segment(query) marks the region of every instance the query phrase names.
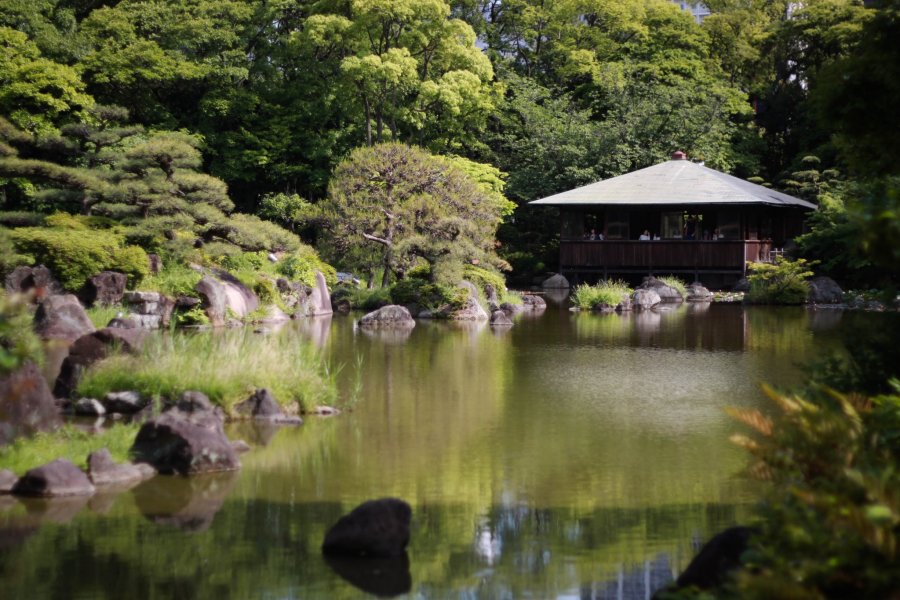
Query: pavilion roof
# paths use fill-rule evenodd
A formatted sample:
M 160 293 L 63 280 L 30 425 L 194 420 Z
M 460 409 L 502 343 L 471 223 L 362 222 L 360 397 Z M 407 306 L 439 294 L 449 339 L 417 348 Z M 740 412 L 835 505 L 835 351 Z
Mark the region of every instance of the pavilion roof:
M 815 209 L 816 204 L 741 179 L 680 158 L 674 158 L 666 162 L 533 201 L 529 204 L 564 206 L 610 205 L 615 206 L 654 205 L 701 205 L 705 204 L 724 205 L 754 204 Z

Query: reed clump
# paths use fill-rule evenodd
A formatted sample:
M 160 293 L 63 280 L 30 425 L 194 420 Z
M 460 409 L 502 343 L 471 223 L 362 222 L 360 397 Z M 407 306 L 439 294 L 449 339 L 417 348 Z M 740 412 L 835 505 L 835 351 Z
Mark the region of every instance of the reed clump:
M 605 280 L 592 285 L 583 284 L 576 287 L 573 292 L 571 298 L 576 307 L 582 310 L 593 310 L 605 306 L 614 307 L 620 303 L 624 297 L 628 296 L 634 291 L 622 280 Z

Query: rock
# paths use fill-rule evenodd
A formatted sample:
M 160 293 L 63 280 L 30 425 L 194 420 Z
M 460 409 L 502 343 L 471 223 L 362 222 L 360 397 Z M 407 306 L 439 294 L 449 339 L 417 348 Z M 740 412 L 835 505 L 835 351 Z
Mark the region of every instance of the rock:
M 246 442 L 242 440 L 235 440 L 230 443 L 235 452 L 240 454 L 248 452 L 251 450 L 251 446 Z
M 157 274 L 162 271 L 163 267 L 163 263 L 161 258 L 158 254 L 152 253 L 148 253 L 149 269 L 151 274 Z
M 324 275 L 320 272 L 316 270 L 316 285 L 313 291 L 310 295 L 310 306 L 313 312 L 309 313 L 310 316 L 315 316 L 333 314 L 330 295 Z
M 105 407 L 98 400 L 91 398 L 81 398 L 73 404 L 75 414 L 81 416 L 104 416 L 107 412 Z
M 684 299 L 679 291 L 652 276 L 644 277 L 644 280 L 638 289 L 653 289 L 659 296 L 662 303 L 682 303 Z
M 708 290 L 705 286 L 698 282 L 692 282 L 687 288 L 687 293 L 686 302 L 712 302 L 714 298 L 713 293 Z
M 282 409 L 269 390 L 264 389 L 258 389 L 249 397 L 244 401 L 235 406 L 235 411 L 241 415 L 265 419 L 273 418 L 283 414 Z
M 243 318 L 258 308 L 259 302 L 257 297 L 252 291 L 231 275 L 225 271 L 217 270 L 214 277 L 206 274 L 197 284 L 195 288 L 199 295 L 204 309 L 213 327 L 219 327 L 225 325 L 229 316 Z
M 108 449 L 104 448 L 88 455 L 88 475 L 95 486 L 131 483 L 143 480 L 148 477 L 147 465 L 119 464 L 114 462 Z M 150 476 L 156 473 L 151 469 Z
M 214 415 L 207 412 L 200 412 L 189 414 L 176 410 L 171 410 L 150 419 L 143 424 L 137 435 L 132 450 L 136 462 L 145 462 L 156 468 L 160 473 L 171 474 L 177 473 L 182 475 L 235 470 L 240 468 L 240 463 L 234 450 L 224 432 L 222 422 Z
M 59 410 L 46 380 L 36 365 L 29 361 L 25 363 L 18 369 L 0 378 L 0 446 L 7 444 L 17 437 L 56 428 L 60 422 Z
M 507 316 L 511 317 L 526 310 L 526 306 L 523 304 L 513 304 L 508 302 L 500 303 L 499 310 L 505 312 Z
M 399 557 L 381 558 L 326 555 L 324 560 L 332 570 L 341 577 L 367 594 L 382 598 L 388 598 L 408 594 L 412 586 L 412 579 L 409 568 L 409 557 L 404 553 Z
M 50 296 L 46 298 L 39 304 L 34 320 L 36 332 L 44 339 L 61 339 L 70 341 L 78 338 L 87 333 L 94 331 L 94 327 L 76 296 L 71 294 Z
M 523 298 L 523 305 L 525 309 L 529 309 L 535 311 L 542 310 L 546 309 L 546 301 L 540 296 L 533 294 L 524 294 L 522 300 Z
M 732 289 L 733 292 L 737 292 L 746 293 L 750 291 L 750 284 L 748 279 L 745 276 L 736 282 Z
M 18 495 L 47 497 L 92 495 L 96 490 L 86 474 L 69 461 L 64 459 L 57 459 L 45 465 L 30 470 L 18 480 L 13 489 L 13 493 Z
M 185 296 L 181 295 L 183 296 L 178 296 L 175 300 L 175 308 L 182 310 L 188 310 L 197 306 L 201 304 L 201 299 L 196 297 L 190 296 Z
M 747 550 L 750 538 L 754 530 L 748 527 L 739 526 L 727 529 L 716 535 L 705 544 L 676 581 L 676 587 L 681 588 L 695 586 L 701 589 L 709 589 L 717 586 L 725 582 L 730 572 L 741 566 L 740 557 Z
M 136 391 L 121 391 L 119 392 L 109 392 L 104 398 L 103 403 L 108 412 L 112 413 L 127 414 L 132 414 L 137 412 L 149 404 L 149 400 L 144 398 Z
M 568 281 L 562 274 L 556 274 L 546 279 L 541 283 L 541 287 L 548 289 L 567 289 L 571 287 Z
M 493 327 L 509 327 L 513 326 L 513 322 L 507 315 L 504 311 L 500 310 L 496 310 L 491 314 L 490 321 L 490 325 Z
M 128 291 L 123 296 L 123 302 L 133 314 L 132 318 L 138 323 L 139 327 L 146 329 L 156 329 L 168 327 L 174 307 L 174 301 L 166 296 L 157 292 L 137 291 Z
M 492 284 L 486 284 L 485 287 L 485 293 L 487 300 L 490 305 L 499 307 L 499 299 L 498 294 L 496 290 Z
M 808 295 L 808 302 L 815 304 L 839 304 L 843 302 L 843 291 L 835 281 L 829 277 L 819 276 L 811 279 L 808 283 L 809 290 Z
M 627 312 L 632 311 L 633 307 L 631 297 L 627 295 L 623 295 L 622 299 L 619 303 L 615 308 L 615 312 Z
M 54 386 L 54 394 L 61 398 L 69 398 L 75 390 L 84 371 L 96 362 L 107 357 L 113 348 L 117 347 L 129 352 L 137 352 L 142 347 L 146 331 L 136 328 L 108 327 L 92 332 L 80 337 L 70 346 L 68 354 L 61 364 L 60 371 Z
M 271 305 L 266 308 L 266 314 L 261 318 L 255 320 L 256 322 L 263 323 L 282 323 L 290 320 L 290 317 L 278 307 L 274 305 Z
M 10 494 L 19 478 L 11 470 L 5 469 L 0 469 L 0 495 L 5 494 Z
M 658 305 L 661 301 L 659 294 L 653 289 L 642 289 L 640 288 L 635 290 L 632 296 L 632 302 L 635 309 L 646 310 Z
M 404 307 L 396 305 L 388 305 L 367 314 L 358 321 L 358 327 L 365 329 L 411 329 L 415 326 L 415 322 L 408 310 Z
M 183 391 L 180 395 L 175 404 L 168 410 L 176 409 L 185 413 L 207 412 L 215 415 L 224 421 L 224 416 L 218 406 L 214 405 L 204 393 L 197 391 Z
M 404 501 L 394 498 L 384 498 L 365 502 L 346 515 L 340 518 L 327 532 L 321 550 L 327 555 L 338 555 L 380 557 L 400 556 L 404 553 L 410 536 L 411 507 Z
M 466 281 L 462 281 L 457 286 L 467 290 L 468 296 L 464 306 L 460 309 L 453 311 L 446 315 L 448 319 L 459 321 L 487 321 L 490 317 L 479 302 L 477 289 L 473 283 Z
M 341 411 L 339 409 L 329 406 L 317 406 L 311 411 L 311 415 L 312 414 L 325 417 L 338 415 Z
M 127 277 L 125 274 L 113 271 L 104 271 L 89 278 L 85 283 L 81 291 L 80 296 L 85 305 L 90 307 L 95 305 L 106 306 L 117 304 L 122 301 L 127 282 Z
M 108 328 L 123 329 L 139 329 L 139 323 L 134 319 L 130 317 L 115 317 L 110 320 L 106 327 Z
M 10 293 L 25 293 L 34 291 L 36 297 L 41 298 L 62 293 L 62 287 L 46 266 L 41 265 L 36 267 L 24 266 L 17 267 L 5 277 L 5 290 Z

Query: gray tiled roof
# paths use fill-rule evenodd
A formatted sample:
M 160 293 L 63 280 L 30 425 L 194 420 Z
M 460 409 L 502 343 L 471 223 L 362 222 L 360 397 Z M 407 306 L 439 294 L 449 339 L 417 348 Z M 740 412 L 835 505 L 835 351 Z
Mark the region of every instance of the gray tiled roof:
M 806 201 L 685 160 L 672 159 L 663 163 L 530 202 L 536 204 L 567 206 L 590 205 L 685 205 L 708 204 L 761 204 L 815 209 L 816 205 Z

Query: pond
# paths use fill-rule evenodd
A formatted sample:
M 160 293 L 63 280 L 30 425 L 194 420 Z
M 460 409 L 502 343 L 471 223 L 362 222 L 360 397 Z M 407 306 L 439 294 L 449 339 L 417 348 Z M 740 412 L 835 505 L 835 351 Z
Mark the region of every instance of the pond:
M 767 407 L 758 384 L 795 385 L 804 379 L 800 365 L 840 345 L 841 332 L 877 315 L 725 305 L 682 306 L 666 311 L 624 316 L 571 313 L 564 301 L 535 316 L 520 316 L 512 329 L 497 331 L 484 326 L 420 322 L 409 335 L 370 335 L 354 330 L 352 316 L 294 322 L 274 334 L 317 345 L 340 370 L 341 397 L 354 407 L 335 418 L 310 418 L 299 428 L 275 428 L 235 423 L 228 433 L 253 445 L 238 473 L 189 479 L 158 477 L 128 492 L 51 503 L 0 497 L 0 581 L 4 598 L 353 598 L 404 592 L 417 598 L 645 598 L 684 568 L 702 541 L 723 528 L 747 521 L 760 489 L 739 475 L 746 456 L 727 439 L 741 428 L 723 412 L 727 406 Z M 364 569 L 352 564 L 326 562 L 319 550 L 326 529 L 342 514 L 364 500 L 385 496 L 401 497 L 413 505 L 413 531 L 407 562 Z

